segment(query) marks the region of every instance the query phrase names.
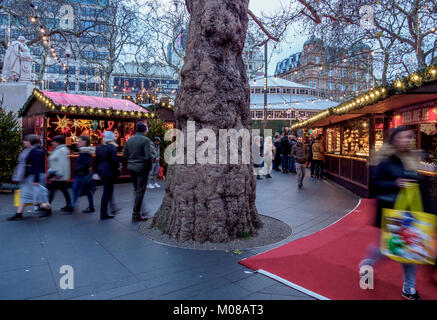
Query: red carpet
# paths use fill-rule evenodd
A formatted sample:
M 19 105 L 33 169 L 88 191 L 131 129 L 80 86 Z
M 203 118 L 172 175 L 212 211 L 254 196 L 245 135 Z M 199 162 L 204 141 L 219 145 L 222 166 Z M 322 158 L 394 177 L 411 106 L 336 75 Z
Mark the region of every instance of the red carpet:
M 388 259 L 383 259 L 375 268 L 373 290 L 361 290 L 359 282 L 358 266 L 365 253 L 367 246 L 376 239 L 379 230 L 372 226 L 374 216 L 375 204 L 374 200 L 363 199 L 360 204 L 354 211 L 339 221 L 325 229 L 304 238 L 298 239 L 280 247 L 244 260 L 239 263 L 255 270 L 262 270 L 281 278 L 312 292 L 329 299 L 342 300 L 364 300 L 368 299 L 377 300 L 392 300 L 401 299 L 402 275 L 402 269 L 400 264 Z M 428 266 L 419 266 L 416 288 L 418 289 L 422 299 L 437 299 L 437 285 L 430 279 L 433 269 Z

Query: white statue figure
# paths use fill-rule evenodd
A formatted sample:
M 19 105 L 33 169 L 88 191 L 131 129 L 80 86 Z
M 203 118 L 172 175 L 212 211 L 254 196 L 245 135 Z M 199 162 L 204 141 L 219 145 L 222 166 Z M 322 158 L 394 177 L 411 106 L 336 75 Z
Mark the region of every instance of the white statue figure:
M 26 44 L 26 40 L 23 36 L 19 36 L 18 40 L 12 42 L 8 48 L 5 55 L 3 69 L 2 74 L 2 78 L 7 81 L 18 82 L 30 82 L 32 77 L 31 78 L 32 66 L 32 57 L 29 49 Z

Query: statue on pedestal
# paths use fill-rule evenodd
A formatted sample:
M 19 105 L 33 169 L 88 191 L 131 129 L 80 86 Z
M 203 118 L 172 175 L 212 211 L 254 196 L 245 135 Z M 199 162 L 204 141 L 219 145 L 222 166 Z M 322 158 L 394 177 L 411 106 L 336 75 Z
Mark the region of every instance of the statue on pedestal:
M 11 43 L 7 50 L 4 58 L 4 62 L 2 74 L 2 78 L 9 82 L 31 82 L 32 76 L 31 77 L 32 67 L 32 57 L 29 49 L 26 44 L 26 40 L 22 35 L 16 40 Z

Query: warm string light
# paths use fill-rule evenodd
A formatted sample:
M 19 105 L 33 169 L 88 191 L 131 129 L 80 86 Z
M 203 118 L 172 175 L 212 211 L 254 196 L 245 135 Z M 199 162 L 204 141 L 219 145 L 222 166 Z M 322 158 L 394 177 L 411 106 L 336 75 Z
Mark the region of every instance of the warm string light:
M 96 113 L 100 115 L 106 114 L 107 116 L 111 116 L 115 115 L 120 116 L 120 115 L 131 118 L 134 117 L 141 119 L 148 118 L 155 118 L 155 113 L 145 112 L 141 111 L 133 112 L 135 111 L 129 112 L 124 111 L 109 109 L 104 109 L 87 107 L 79 106 L 69 106 L 61 105 L 57 106 L 51 99 L 45 96 L 42 92 L 37 89 L 34 89 L 33 96 L 38 98 L 47 108 L 54 111 L 57 109 L 63 112 L 67 112 L 79 114 L 92 114 Z
M 437 65 L 431 65 L 424 70 L 421 74 L 415 72 L 409 75 L 402 80 L 395 80 L 389 87 L 376 88 L 369 91 L 358 97 L 348 101 L 336 107 L 328 109 L 302 122 L 300 122 L 292 126 L 293 129 L 299 128 L 318 120 L 332 113 L 337 114 L 344 114 L 354 109 L 361 108 L 367 105 L 373 104 L 387 97 L 389 91 L 391 95 L 397 92 L 404 92 L 409 88 L 420 86 L 423 82 L 427 82 L 437 80 Z

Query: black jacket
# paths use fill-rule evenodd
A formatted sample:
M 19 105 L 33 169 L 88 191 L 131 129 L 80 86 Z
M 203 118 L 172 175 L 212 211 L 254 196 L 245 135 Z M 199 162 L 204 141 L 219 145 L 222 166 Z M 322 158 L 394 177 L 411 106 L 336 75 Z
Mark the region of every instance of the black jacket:
M 89 174 L 90 173 L 90 169 L 92 162 L 92 155 L 94 151 L 92 147 L 83 147 L 79 149 L 79 156 L 76 163 L 75 174 L 75 175 L 80 176 L 84 176 Z
M 289 141 L 287 136 L 285 136 L 281 138 L 281 154 L 286 156 L 290 154 L 291 150 L 291 145 Z
M 95 164 L 97 172 L 101 178 L 107 178 L 114 177 L 118 176 L 119 172 L 118 173 L 119 162 L 116 149 L 112 144 L 101 144 L 96 149 L 96 153 Z
M 28 177 L 30 175 L 34 175 L 34 182 L 40 182 L 39 179 L 40 174 L 45 172 L 45 156 L 44 151 L 39 147 L 37 147 L 32 149 L 26 159 L 26 162 L 25 177 Z

